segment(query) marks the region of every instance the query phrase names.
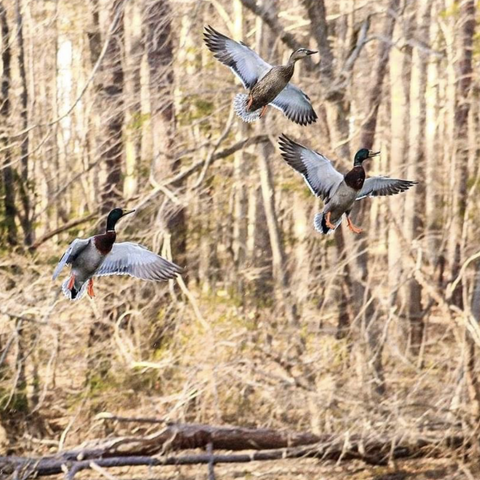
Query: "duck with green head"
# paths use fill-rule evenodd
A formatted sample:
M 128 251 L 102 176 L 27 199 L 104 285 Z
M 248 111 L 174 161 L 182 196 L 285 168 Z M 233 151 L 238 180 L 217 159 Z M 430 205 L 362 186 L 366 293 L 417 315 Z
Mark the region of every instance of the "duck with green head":
M 86 239 L 75 239 L 70 245 L 59 262 L 53 274 L 53 279 L 56 279 L 66 264 L 71 265 L 71 275 L 62 283 L 62 289 L 66 297 L 72 300 L 78 300 L 83 296 L 86 290 L 90 297 L 94 297 L 93 284 L 93 277 L 111 275 L 128 275 L 145 280 L 156 281 L 167 280 L 175 277 L 182 271 L 180 267 L 138 244 L 129 242 L 116 243 L 116 233 L 115 229 L 116 223 L 124 216 L 132 213 L 136 210 L 126 211 L 120 208 L 115 208 L 108 215 L 105 233 L 93 236 Z
M 243 43 L 235 41 L 217 31 L 208 25 L 204 34 L 206 45 L 218 60 L 229 67 L 240 80 L 249 93 L 236 95 L 234 101 L 234 111 L 246 122 L 252 122 L 264 116 L 268 104 L 280 110 L 292 121 L 301 125 L 307 125 L 316 121 L 317 117 L 309 98 L 304 92 L 294 85 L 289 83 L 293 75 L 296 62 L 318 52 L 301 47 L 292 53 L 286 65 L 273 66 L 266 62 L 255 52 Z
M 321 197 L 325 203 L 324 211 L 315 215 L 314 224 L 316 230 L 324 234 L 332 233 L 340 224 L 344 215 L 346 216 L 348 228 L 355 233 L 362 233 L 361 229 L 355 226 L 350 219 L 350 213 L 356 201 L 369 197 L 386 196 L 400 193 L 405 191 L 418 182 L 378 176 L 366 179 L 363 162 L 380 154 L 362 147 L 355 155 L 353 168 L 344 175 L 337 171 L 326 157 L 295 142 L 285 135 L 279 137 L 279 145 L 282 157 L 290 166 L 303 175 L 304 179 L 314 195 Z

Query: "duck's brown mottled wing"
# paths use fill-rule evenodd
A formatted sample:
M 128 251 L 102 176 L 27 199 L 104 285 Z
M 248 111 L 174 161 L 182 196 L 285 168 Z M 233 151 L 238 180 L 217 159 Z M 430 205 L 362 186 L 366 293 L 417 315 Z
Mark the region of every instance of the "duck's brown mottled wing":
M 363 187 L 358 194 L 356 200 L 360 200 L 367 197 L 372 197 L 393 195 L 404 192 L 419 182 L 398 179 L 394 179 L 387 177 L 371 177 L 365 180 Z
M 263 60 L 257 53 L 241 42 L 235 41 L 217 31 L 210 26 L 206 26 L 204 33 L 204 41 L 209 49 L 220 62 L 229 67 L 233 72 L 241 81 L 246 89 L 251 89 L 257 82 L 261 78 L 273 67 Z
M 140 245 L 129 242 L 122 242 L 113 244 L 112 251 L 108 254 L 100 267 L 95 274 L 95 276 L 117 275 L 128 275 L 145 280 L 158 281 L 172 279 L 182 272 L 182 268 Z
M 344 176 L 335 169 L 330 161 L 324 156 L 299 144 L 282 134 L 279 139 L 279 145 L 281 152 L 283 158 L 290 166 L 303 175 L 304 179 L 314 195 L 319 196 L 327 203 L 334 194 L 343 180 Z

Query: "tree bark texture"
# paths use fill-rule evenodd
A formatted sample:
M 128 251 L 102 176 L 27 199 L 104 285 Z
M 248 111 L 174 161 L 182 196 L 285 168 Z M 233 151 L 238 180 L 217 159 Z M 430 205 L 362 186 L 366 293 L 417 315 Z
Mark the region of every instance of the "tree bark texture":
M 109 14 L 110 32 L 111 36 L 106 50 L 101 69 L 99 91 L 101 110 L 101 136 L 98 141 L 99 155 L 105 161 L 106 177 L 102 195 L 102 212 L 106 213 L 120 205 L 123 194 L 122 170 L 123 162 L 123 148 L 124 100 L 123 96 L 124 86 L 124 75 L 122 63 L 122 57 L 124 50 L 124 14 L 125 0 L 115 0 L 111 6 Z
M 455 278 L 458 274 L 464 255 L 462 251 L 462 246 L 465 233 L 464 228 L 465 215 L 467 206 L 468 154 L 469 150 L 468 139 L 468 122 L 470 109 L 473 68 L 473 42 L 476 24 L 475 19 L 475 2 L 471 0 L 461 0 L 460 5 L 460 28 L 461 54 L 457 61 L 457 71 L 458 93 L 454 121 L 455 168 L 454 173 L 455 188 L 453 200 L 453 220 L 450 235 L 452 241 L 449 256 L 451 260 L 451 277 Z M 452 297 L 455 304 L 461 308 L 463 307 L 463 293 L 462 283 L 460 282 L 454 292 Z
M 14 246 L 18 243 L 17 230 L 15 220 L 16 216 L 15 193 L 14 185 L 15 175 L 14 170 L 11 164 L 12 160 L 11 148 L 9 147 L 10 139 L 9 133 L 10 129 L 11 104 L 10 99 L 11 73 L 11 60 L 12 56 L 10 42 L 10 32 L 6 10 L 3 1 L 0 5 L 0 22 L 2 42 L 2 58 L 3 72 L 1 84 L 1 101 L 0 112 L 1 124 L 0 143 L 4 152 L 2 179 L 3 183 L 4 198 L 3 202 L 4 206 L 5 218 L 2 227 L 6 234 L 6 239 L 9 245 Z
M 20 155 L 21 174 L 19 179 L 20 181 L 20 196 L 22 207 L 22 211 L 19 215 L 24 235 L 24 244 L 28 246 L 32 244 L 34 237 L 32 221 L 32 213 L 30 196 L 32 190 L 32 186 L 30 178 L 29 151 L 29 135 L 28 130 L 29 115 L 28 104 L 29 100 L 28 85 L 26 69 L 26 61 L 24 41 L 24 21 L 21 0 L 16 0 L 15 6 L 16 12 L 17 32 L 18 54 L 18 61 L 21 86 L 20 102 L 21 110 L 21 124 L 23 132 L 21 136 Z

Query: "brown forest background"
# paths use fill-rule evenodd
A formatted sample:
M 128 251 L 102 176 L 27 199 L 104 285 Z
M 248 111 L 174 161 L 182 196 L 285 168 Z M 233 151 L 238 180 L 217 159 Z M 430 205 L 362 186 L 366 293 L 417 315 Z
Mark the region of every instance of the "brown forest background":
M 430 429 L 471 431 L 480 417 L 477 353 L 480 346 L 479 180 L 480 54 L 479 4 L 473 0 L 292 0 L 182 0 L 61 0 L 49 1 L 1 0 L 0 5 L 1 51 L 0 155 L 1 169 L 0 236 L 0 414 L 2 450 L 11 453 L 54 451 L 111 432 L 97 417 L 101 412 L 195 422 L 285 428 L 335 434 L 381 432 L 410 437 Z M 367 165 L 368 174 L 386 174 L 419 181 L 418 186 L 397 197 L 365 200 L 354 216 L 366 232 L 356 237 L 343 226 L 332 236 L 322 236 L 313 231 L 313 216 L 321 207 L 300 177 L 280 157 L 276 139 L 282 132 L 327 155 L 345 172 L 359 147 L 381 149 L 381 156 Z M 118 205 L 137 209 L 136 215 L 119 223 L 119 239 L 139 242 L 187 267 L 182 281 L 155 285 L 124 277 L 99 279 L 95 301 L 66 302 L 50 274 L 71 239 L 102 231 L 107 211 Z M 320 119 L 312 126 L 300 128 L 272 109 L 260 123 L 245 125 L 232 112 L 232 98 L 242 88 L 228 69 L 215 60 L 202 41 L 202 29 L 207 24 L 255 49 L 270 63 L 283 63 L 299 45 L 321 53 L 297 64 L 294 80 L 310 96 Z

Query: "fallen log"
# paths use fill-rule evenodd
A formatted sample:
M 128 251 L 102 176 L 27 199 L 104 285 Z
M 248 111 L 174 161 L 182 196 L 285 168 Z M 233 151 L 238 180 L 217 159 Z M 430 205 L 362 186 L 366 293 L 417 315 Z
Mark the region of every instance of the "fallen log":
M 85 458 L 110 457 L 128 455 L 149 455 L 162 454 L 167 450 L 204 449 L 210 444 L 214 450 L 229 450 L 233 451 L 246 450 L 258 450 L 287 448 L 310 445 L 331 440 L 330 436 L 321 436 L 303 432 L 298 433 L 261 428 L 225 427 L 217 427 L 200 424 L 169 424 L 160 431 L 145 437 L 120 437 L 107 440 L 95 440 L 86 442 L 76 449 L 62 453 L 68 458 L 76 458 L 80 453 Z
M 67 479 L 72 480 L 79 471 L 96 467 L 105 468 L 135 466 L 152 466 L 237 463 L 295 458 L 317 458 L 321 460 L 346 460 L 360 459 L 370 464 L 383 465 L 394 459 L 400 459 L 444 455 L 446 450 L 466 449 L 476 443 L 477 439 L 458 436 L 442 437 L 438 435 L 416 439 L 401 439 L 376 436 L 365 438 L 359 435 L 345 436 L 324 435 L 320 436 L 309 433 L 298 433 L 284 432 L 268 429 L 254 429 L 235 427 L 218 427 L 190 424 L 184 425 L 177 424 L 169 426 L 157 433 L 146 438 L 126 437 L 88 442 L 73 450 L 64 451 L 56 455 L 36 458 L 22 457 L 0 457 L 0 477 L 14 474 L 14 478 L 25 479 L 30 477 L 54 475 L 64 472 Z M 173 456 L 170 452 L 176 450 L 195 449 L 208 449 L 208 453 Z M 223 454 L 213 453 L 213 450 L 249 450 L 252 452 L 236 454 L 228 453 Z

